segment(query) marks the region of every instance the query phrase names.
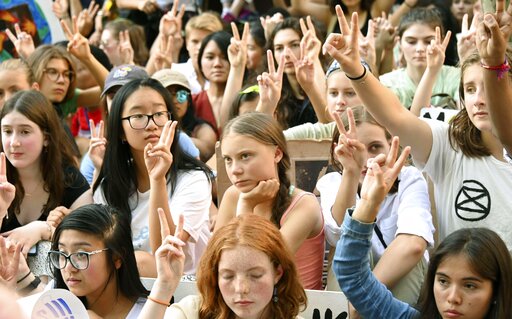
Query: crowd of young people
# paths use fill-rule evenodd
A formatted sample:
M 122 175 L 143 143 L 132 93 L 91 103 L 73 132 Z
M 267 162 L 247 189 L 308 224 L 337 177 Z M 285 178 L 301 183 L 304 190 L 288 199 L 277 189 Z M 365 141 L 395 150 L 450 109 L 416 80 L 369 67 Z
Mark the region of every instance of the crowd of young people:
M 436 1 L 348 0 L 272 1 L 277 8 L 264 13 L 253 1 L 222 1 L 222 12 L 203 11 L 183 0 L 166 5 L 148 0 L 135 7 L 120 0 L 118 13 L 109 1 L 99 10 L 94 1 L 82 12 L 66 0 L 58 0 L 53 7 L 68 41 L 34 47 L 32 35 L 18 26 L 5 32 L 19 55 L 0 63 L 0 228 L 0 286 L 21 297 L 54 288 L 68 289 L 80 299 L 92 318 L 296 318 L 308 303 L 304 289 L 343 291 L 349 302 L 350 318 L 512 318 L 512 219 L 507 211 L 512 184 L 512 135 L 507 125 L 512 121 L 512 75 L 508 45 L 512 31 L 512 7 L 499 0 L 493 8 L 473 0 Z M 330 139 L 332 171 L 316 181 L 319 197 L 290 183 L 291 159 L 286 140 Z M 198 295 L 170 304 L 183 274 L 197 276 Z M 216 141 L 231 185 L 223 194 L 216 194 Z M 426 111 L 445 112 L 439 105 L 449 99 L 457 110 L 449 121 L 417 117 Z M 79 129 L 91 131 L 78 139 L 70 128 L 72 116 L 85 116 Z M 326 245 L 333 250 L 332 269 L 324 269 Z M 140 277 L 157 278 L 150 292 L 142 285 Z M 89 142 L 89 151 L 83 152 L 83 139 Z M 433 186 L 430 195 L 427 178 Z

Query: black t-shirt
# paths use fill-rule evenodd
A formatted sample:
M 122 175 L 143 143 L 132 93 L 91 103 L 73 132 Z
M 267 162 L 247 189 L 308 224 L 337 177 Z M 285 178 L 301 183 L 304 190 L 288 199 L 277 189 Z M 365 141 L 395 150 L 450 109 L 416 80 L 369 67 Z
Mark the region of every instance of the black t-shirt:
M 68 208 L 85 192 L 90 189 L 90 187 L 86 179 L 76 167 L 70 166 L 65 169 L 65 178 L 68 185 L 64 189 L 62 200 L 59 206 L 63 206 Z M 22 226 L 19 222 L 16 217 L 11 217 L 7 219 L 4 218 L 0 232 L 2 233 Z M 46 221 L 48 214 L 42 213 L 38 219 L 40 221 Z

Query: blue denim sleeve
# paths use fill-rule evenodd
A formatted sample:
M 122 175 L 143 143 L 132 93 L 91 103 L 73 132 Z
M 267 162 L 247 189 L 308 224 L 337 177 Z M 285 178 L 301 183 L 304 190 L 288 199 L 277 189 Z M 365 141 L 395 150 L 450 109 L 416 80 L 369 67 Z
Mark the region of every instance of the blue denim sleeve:
M 362 317 L 375 319 L 382 318 L 415 318 L 419 316 L 418 311 L 407 304 L 395 299 L 387 287 L 378 281 L 371 272 L 369 260 L 369 253 L 374 224 L 370 224 L 362 223 L 353 219 L 347 212 L 343 224 L 343 231 L 337 245 L 332 267 L 342 291 L 358 312 Z

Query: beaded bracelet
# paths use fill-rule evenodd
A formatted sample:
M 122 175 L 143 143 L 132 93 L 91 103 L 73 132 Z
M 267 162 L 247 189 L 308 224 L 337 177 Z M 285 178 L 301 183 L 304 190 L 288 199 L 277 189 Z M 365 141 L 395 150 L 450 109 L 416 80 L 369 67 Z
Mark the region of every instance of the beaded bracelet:
M 170 303 L 169 302 L 165 302 L 157 299 L 150 296 L 147 296 L 147 299 L 155 303 L 168 307 L 170 306 Z
M 481 65 L 484 69 L 496 71 L 498 79 L 502 79 L 506 73 L 510 70 L 510 66 L 507 59 L 505 59 L 504 63 L 500 65 L 496 66 L 490 66 L 486 65 L 482 62 L 481 61 Z

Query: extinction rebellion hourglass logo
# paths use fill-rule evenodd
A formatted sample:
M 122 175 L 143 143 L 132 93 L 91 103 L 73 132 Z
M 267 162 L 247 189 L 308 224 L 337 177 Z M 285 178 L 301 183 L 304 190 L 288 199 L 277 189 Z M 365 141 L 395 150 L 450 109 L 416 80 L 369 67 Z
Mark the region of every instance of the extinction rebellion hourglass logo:
M 485 219 L 489 214 L 491 206 L 491 200 L 489 192 L 482 183 L 474 180 L 465 180 L 456 198 L 455 205 L 455 211 L 457 216 L 461 219 L 467 221 L 477 221 Z

